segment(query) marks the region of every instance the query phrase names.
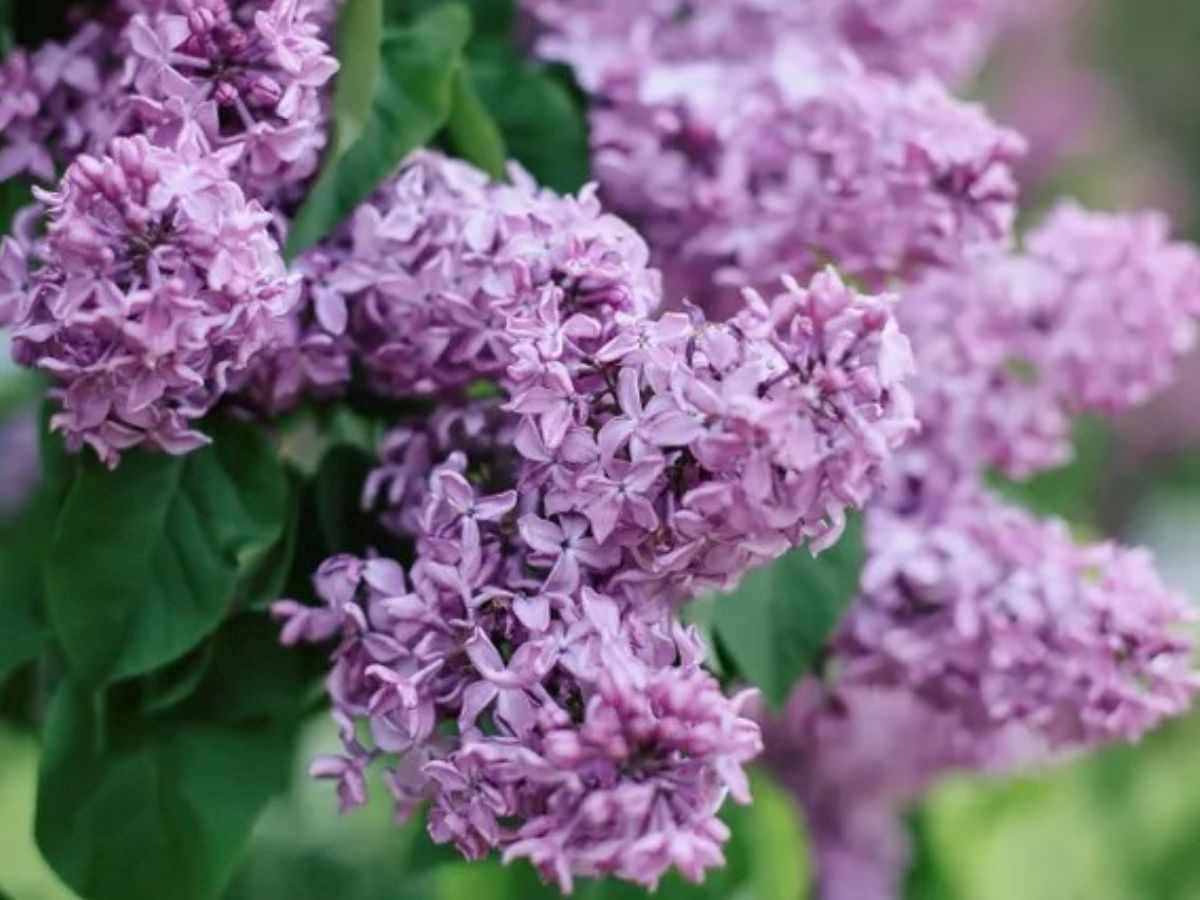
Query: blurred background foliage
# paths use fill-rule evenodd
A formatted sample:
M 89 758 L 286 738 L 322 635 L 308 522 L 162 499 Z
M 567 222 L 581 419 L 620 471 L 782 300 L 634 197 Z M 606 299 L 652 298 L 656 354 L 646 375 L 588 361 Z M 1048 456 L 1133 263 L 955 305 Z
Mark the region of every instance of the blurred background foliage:
M 1141 742 L 1016 777 L 953 779 L 934 791 L 911 815 L 915 859 L 907 900 L 1200 900 L 1200 717 L 1200 710 Z M 1163 206 L 1171 213 L 1181 234 L 1200 238 L 1200 4 L 1194 0 L 1064 0 L 1062 21 L 1033 23 L 1006 38 L 973 90 L 1002 118 L 1033 133 L 1077 116 L 1071 139 L 1034 159 L 1025 175 L 1031 217 L 1058 193 L 1069 192 L 1096 206 Z M 550 900 L 557 892 L 542 885 L 526 865 L 468 864 L 428 842 L 419 826 L 391 827 L 383 803 L 343 819 L 336 816 L 333 790 L 304 776 L 308 757 L 334 743 L 329 725 L 315 721 L 303 739 L 288 793 L 272 803 L 226 900 Z M 1060 515 L 1087 536 L 1111 535 L 1153 547 L 1169 580 L 1200 598 L 1200 358 L 1171 392 L 1119 423 L 1080 422 L 1076 462 L 1025 485 L 997 484 L 998 489 L 1042 512 Z M 755 804 L 725 813 L 733 831 L 728 866 L 699 887 L 668 879 L 657 894 L 667 900 L 799 900 L 807 895 L 808 868 L 802 824 L 787 795 L 760 773 L 755 776 Z M 74 900 L 33 850 L 32 824 L 38 748 L 16 715 L 0 725 L 0 900 Z M 0 420 L 19 408 L 25 385 L 9 370 L 0 370 Z M 636 888 L 581 883 L 576 897 L 628 900 L 646 895 Z M 0 581 L 19 546 L 19 528 L 0 530 Z

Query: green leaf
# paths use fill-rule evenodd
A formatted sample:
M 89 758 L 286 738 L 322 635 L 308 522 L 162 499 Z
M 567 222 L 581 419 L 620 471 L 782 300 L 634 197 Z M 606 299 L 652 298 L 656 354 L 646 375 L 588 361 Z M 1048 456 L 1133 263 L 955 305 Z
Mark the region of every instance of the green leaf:
M 507 160 L 507 153 L 504 140 L 488 111 L 483 105 L 476 91 L 470 69 L 460 65 L 454 78 L 451 110 L 447 124 L 448 137 L 456 155 L 470 162 L 496 179 L 503 177 Z
M 13 217 L 18 210 L 32 202 L 33 198 L 30 181 L 22 177 L 15 177 L 0 182 L 0 238 L 10 231 Z M 4 29 L 0 23 L 0 44 L 3 40 Z M 0 48 L 0 57 L 6 51 Z
M 291 503 L 287 476 L 266 439 L 253 427 L 235 423 L 215 423 L 209 428 L 214 444 L 180 458 L 152 452 L 127 452 L 117 469 L 109 472 L 89 454 L 81 455 L 55 529 L 46 570 L 47 600 L 50 621 L 72 670 L 84 680 L 99 683 L 148 672 L 187 653 L 218 626 L 239 600 L 246 601 L 247 584 L 263 577 L 261 569 L 284 534 Z
M 203 721 L 240 724 L 262 722 L 275 718 L 295 718 L 307 711 L 321 690 L 321 678 L 328 673 L 329 647 L 283 647 L 279 641 L 279 626 L 263 614 L 244 614 L 227 623 L 212 640 L 210 658 L 202 682 L 181 708 L 181 714 Z
M 470 30 L 470 14 L 459 3 L 435 7 L 410 26 L 386 29 L 379 38 L 373 0 L 369 11 L 359 8 L 369 0 L 352 0 L 341 13 L 343 24 L 353 15 L 353 23 L 362 33 L 340 32 L 339 55 L 347 65 L 355 55 L 378 53 L 379 66 L 375 77 L 359 72 L 355 64 L 350 77 L 339 77 L 335 92 L 335 120 L 350 131 L 344 136 L 339 133 L 334 150 L 292 224 L 286 251 L 292 258 L 328 234 L 390 175 L 410 151 L 428 142 L 445 124 L 451 111 L 454 80 Z M 363 112 L 363 84 L 374 81 L 369 107 Z
M 184 721 L 122 721 L 104 709 L 102 701 L 69 681 L 62 684 L 49 710 L 38 788 L 35 834 L 41 853 L 64 881 L 89 900 L 210 900 L 219 897 L 237 865 L 257 817 L 269 799 L 286 785 L 294 729 L 292 723 L 240 728 Z
M 841 539 L 836 545 L 815 558 L 806 548 L 796 548 L 771 564 L 750 572 L 732 595 L 718 597 L 711 614 L 714 635 L 744 678 L 758 686 L 771 707 L 782 708 L 797 681 L 819 665 L 828 639 L 857 590 L 865 554 L 860 516 L 852 516 Z
M 540 184 L 562 193 L 577 191 L 589 180 L 590 158 L 587 122 L 580 101 L 553 69 L 525 62 L 510 46 L 488 44 L 472 54 L 470 64 L 476 91 L 497 125 L 506 144 L 509 156 L 520 162 Z
M 45 552 L 44 542 L 53 522 L 52 510 L 40 498 L 32 507 L 15 520 L 0 527 L 0 623 L 0 684 L 17 668 L 38 656 L 49 637 L 49 630 L 44 620 L 41 562 Z

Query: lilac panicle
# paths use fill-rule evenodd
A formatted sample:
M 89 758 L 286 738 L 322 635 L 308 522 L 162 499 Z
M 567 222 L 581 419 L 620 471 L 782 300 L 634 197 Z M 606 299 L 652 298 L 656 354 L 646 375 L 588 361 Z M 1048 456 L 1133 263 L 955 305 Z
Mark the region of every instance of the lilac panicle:
M 930 75 L 907 81 L 871 71 L 818 24 L 808 3 L 766 10 L 755 4 L 705 4 L 679 16 L 678 3 L 640 4 L 621 15 L 607 4 L 548 4 L 532 4 L 544 32 L 537 46 L 544 56 L 572 65 L 584 88 L 594 96 L 591 127 L 594 168 L 605 202 L 643 231 L 674 295 L 684 295 L 719 316 L 737 307 L 737 287 L 766 285 L 787 273 L 804 279 L 832 260 L 842 271 L 876 285 L 961 258 L 966 251 L 1008 239 L 1017 195 L 1011 167 L 1024 153 L 1020 137 L 992 123 L 977 107 L 954 100 Z
M 1065 202 L 1027 235 L 1023 252 L 986 255 L 958 268 L 929 273 L 906 291 L 898 315 L 913 342 L 919 374 L 914 387 L 925 440 L 958 465 L 998 468 L 1019 478 L 1066 461 L 1070 451 L 1069 417 L 1082 412 L 1109 414 L 1137 405 L 1170 382 L 1179 358 L 1195 344 L 1195 317 L 1200 310 L 1200 254 L 1191 246 L 1170 241 L 1165 218 L 1155 213 L 1116 215 L 1089 211 Z
M 213 153 L 200 133 L 187 129 L 175 150 L 158 148 L 142 137 L 115 139 L 106 157 L 80 156 L 67 171 L 57 191 L 38 194 L 45 207 L 46 236 L 23 250 L 12 238 L 5 243 L 4 258 L 29 260 L 23 291 L 10 295 L 5 316 L 11 322 L 14 359 L 51 375 L 59 410 L 50 421 L 74 450 L 88 443 L 109 466 L 116 465 L 122 450 L 145 443 L 173 453 L 185 453 L 206 441 L 193 426 L 261 353 L 279 339 L 278 323 L 296 303 L 296 281 L 286 274 L 278 246 L 268 231 L 270 216 L 229 178 L 227 167 L 236 160 L 237 150 Z
M 339 67 L 321 30 L 332 0 L 274 0 L 264 3 L 229 0 L 173 0 L 156 4 L 131 18 L 124 35 L 132 54 L 130 88 L 137 113 L 150 132 L 166 137 L 186 123 L 198 123 L 214 146 L 242 145 L 243 149 L 238 176 L 243 187 L 268 205 L 296 200 L 296 188 L 316 172 L 327 137 L 327 98 L 322 94 Z
M 851 611 L 836 643 L 844 683 L 908 690 L 935 709 L 953 714 L 968 732 L 986 734 L 1017 724 L 1055 747 L 1076 747 L 1137 737 L 1166 718 L 1185 711 L 1198 684 L 1191 665 L 1192 646 L 1185 627 L 1193 618 L 1187 601 L 1161 584 L 1148 553 L 1107 543 L 1078 545 L 1061 522 L 1038 520 L 966 486 L 940 505 L 915 514 L 879 506 L 868 517 L 869 560 L 863 574 L 862 593 Z
M 445 393 L 486 377 L 501 390 L 494 400 L 440 405 L 430 418 L 393 429 L 363 493 L 386 527 L 415 544 L 415 562 L 406 569 L 384 559 L 334 557 L 315 576 L 323 608 L 282 600 L 275 608 L 285 642 L 341 639 L 329 688 L 343 732 L 343 753 L 317 762 L 313 773 L 337 781 L 343 807 L 363 802 L 366 768 L 383 761 L 399 815 L 428 800 L 430 834 L 475 859 L 497 849 L 507 858 L 527 858 L 568 891 L 576 877 L 612 875 L 651 886 L 672 866 L 693 880 L 720 863 L 727 832 L 715 815 L 726 795 L 748 799 L 743 765 L 761 749 L 758 728 L 702 667 L 702 644 L 674 620 L 676 605 L 708 586 L 732 586 L 747 569 L 804 542 L 816 550 L 838 538 L 846 508 L 867 502 L 884 465 L 916 427 L 906 386 L 913 360 L 893 314 L 895 298 L 860 295 L 827 270 L 805 287 L 789 279 L 769 300 L 750 290 L 742 313 L 715 324 L 694 308 L 653 318 L 661 293 L 644 244 L 624 223 L 602 213 L 590 190 L 565 198 L 538 190 L 516 169 L 510 185 L 495 185 L 463 164 L 421 152 L 336 237 L 337 261 L 325 278 L 324 324 L 343 330 L 379 394 Z

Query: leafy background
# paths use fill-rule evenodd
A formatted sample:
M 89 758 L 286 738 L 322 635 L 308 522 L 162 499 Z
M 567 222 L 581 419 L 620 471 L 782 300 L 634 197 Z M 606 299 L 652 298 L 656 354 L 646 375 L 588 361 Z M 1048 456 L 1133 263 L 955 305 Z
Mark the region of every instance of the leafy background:
M 380 539 L 352 510 L 380 410 L 351 413 L 299 415 L 282 430 L 285 463 L 250 429 L 224 424 L 216 446 L 182 460 L 132 455 L 115 476 L 46 444 L 41 489 L 30 508 L 0 526 L 0 864 L 0 900 L 75 900 L 64 879 L 84 893 L 123 900 L 284 899 L 293 900 L 536 900 L 557 896 L 522 865 L 468 864 L 428 842 L 418 824 L 396 829 L 383 802 L 341 820 L 331 790 L 305 777 L 306 760 L 335 741 L 318 710 L 321 654 L 283 653 L 257 610 L 280 591 L 304 592 L 303 573 L 322 555 Z M 911 814 L 915 859 L 908 900 L 1187 900 L 1200 895 L 1200 712 L 1130 746 L 1011 779 L 953 779 Z M 542 183 L 564 191 L 587 180 L 586 132 L 578 96 L 564 72 L 521 60 L 510 42 L 511 4 L 486 0 L 457 4 L 426 0 L 353 0 L 339 39 L 355 49 L 339 82 L 335 146 L 292 236 L 292 254 L 318 239 L 412 148 L 431 141 L 497 174 L 508 156 L 520 159 Z M 1125 126 L 1136 138 L 1105 141 L 1104 152 L 1080 156 L 1045 185 L 1045 194 L 1066 187 L 1099 205 L 1114 201 L 1122 177 L 1169 172 L 1175 217 L 1194 232 L 1200 224 L 1200 56 L 1200 6 L 1189 0 L 1096 0 L 1077 23 L 1079 52 L 1116 79 L 1133 113 Z M 1198 364 L 1186 384 L 1150 409 L 1115 425 L 1080 422 L 1076 463 L 1026 485 L 996 485 L 1024 503 L 1068 518 L 1083 534 L 1111 533 L 1155 546 L 1171 580 L 1200 597 L 1200 416 L 1191 413 Z M 826 586 L 835 601 L 855 569 L 857 545 L 849 540 L 817 571 L 794 557 L 748 580 L 738 618 L 717 603 L 700 603 L 692 613 L 719 636 L 717 662 L 756 681 L 778 703 L 799 673 L 820 664 L 816 635 L 837 617 L 837 603 L 789 617 L 782 601 L 800 580 Z M 800 900 L 810 880 L 803 825 L 784 792 L 757 772 L 754 805 L 725 812 L 734 833 L 727 867 L 698 888 L 668 879 L 658 894 L 666 899 Z M 27 409 L 41 389 L 31 378 L 0 368 L 0 420 Z M 645 896 L 626 886 L 584 883 L 576 891 L 586 900 Z M 44 34 L 57 26 L 49 1 L 17 24 Z M 0 223 L 25 194 L 25 185 L 0 185 Z M 981 93 L 1004 92 L 1004 58 L 981 80 Z M 49 719 L 39 735 L 29 726 L 33 707 L 46 707 Z M 302 514 L 319 524 L 312 532 L 279 525 Z M 137 604 L 124 587 L 132 579 L 146 588 Z M 52 639 L 60 650 L 31 665 Z M 0 26 L 0 51 L 13 35 Z M 0 24 L 12 3 L 0 0 Z

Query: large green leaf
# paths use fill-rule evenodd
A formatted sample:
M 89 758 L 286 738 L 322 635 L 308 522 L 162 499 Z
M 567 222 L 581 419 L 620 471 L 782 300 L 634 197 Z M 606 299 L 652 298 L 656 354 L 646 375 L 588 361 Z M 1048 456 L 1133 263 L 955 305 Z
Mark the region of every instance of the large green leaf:
M 760 688 L 767 702 L 777 709 L 785 703 L 797 681 L 820 664 L 826 642 L 857 591 L 865 554 L 860 516 L 852 516 L 844 534 L 836 545 L 815 558 L 806 548 L 796 548 L 773 563 L 750 572 L 732 595 L 718 597 L 712 609 L 712 627 L 717 641 L 743 677 Z
M 261 570 L 272 561 L 292 508 L 288 478 L 268 441 L 253 427 L 230 422 L 211 425 L 212 445 L 180 458 L 152 452 L 128 452 L 115 471 L 108 471 L 87 453 L 75 459 L 76 471 L 59 514 L 46 569 L 47 602 L 50 622 L 72 670 L 81 678 L 97 683 L 147 672 L 183 655 L 211 633 L 239 602 L 252 603 L 248 585 L 274 586 Z
M 469 11 L 457 3 L 435 7 L 409 26 L 383 29 L 379 0 L 351 0 L 342 11 L 338 53 L 349 73 L 340 75 L 335 92 L 335 119 L 341 131 L 317 181 L 293 221 L 288 242 L 288 254 L 293 257 L 331 232 L 349 213 L 391 175 L 409 152 L 426 143 L 446 124 L 452 105 L 454 81 L 471 27 Z M 353 60 L 359 55 L 377 55 L 379 66 L 372 77 L 368 60 L 361 69 Z M 363 88 L 373 81 L 369 107 L 364 107 Z
M 472 163 L 495 178 L 503 177 L 507 156 L 505 142 L 495 122 L 482 103 L 475 87 L 471 67 L 460 66 L 454 78 L 452 104 L 447 126 L 448 137 L 456 155 Z
M 52 512 L 45 501 L 40 499 L 15 520 L 0 526 L 0 646 L 0 683 L 19 666 L 33 659 L 40 653 L 49 635 L 42 608 L 43 589 L 40 563 L 44 553 L 45 536 L 53 524 Z
M 519 161 L 542 185 L 564 193 L 578 190 L 588 181 L 590 169 L 588 127 L 581 102 L 568 86 L 563 71 L 527 62 L 515 52 L 509 42 L 488 41 L 471 48 L 470 64 L 476 91 L 499 128 L 511 157 Z
M 105 709 L 99 697 L 70 682 L 63 683 L 50 707 L 38 788 L 35 835 L 42 854 L 61 878 L 88 900 L 202 900 L 219 897 L 238 863 L 255 821 L 268 800 L 286 785 L 294 722 L 235 727 L 177 720 L 122 720 Z

